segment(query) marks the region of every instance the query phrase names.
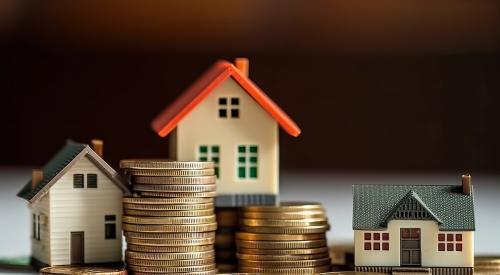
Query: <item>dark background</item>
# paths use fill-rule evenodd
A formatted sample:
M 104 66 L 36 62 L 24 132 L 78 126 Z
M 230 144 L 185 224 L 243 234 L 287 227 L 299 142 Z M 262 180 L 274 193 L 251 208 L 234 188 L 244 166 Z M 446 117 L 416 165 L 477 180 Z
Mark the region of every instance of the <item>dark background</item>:
M 237 56 L 250 57 L 250 77 L 294 119 L 304 132 L 297 140 L 281 132 L 281 159 L 283 170 L 373 171 L 393 171 L 500 172 L 500 94 L 500 2 L 491 0 L 429 1 L 367 1 L 349 0 L 327 1 L 100 1 L 28 1 L 6 0 L 0 2 L 0 75 L 2 147 L 0 165 L 42 165 L 62 146 L 66 138 L 84 142 L 97 137 L 105 140 L 105 157 L 115 167 L 119 159 L 133 157 L 166 157 L 168 152 L 167 140 L 157 136 L 149 126 L 151 120 L 217 59 L 233 60 Z

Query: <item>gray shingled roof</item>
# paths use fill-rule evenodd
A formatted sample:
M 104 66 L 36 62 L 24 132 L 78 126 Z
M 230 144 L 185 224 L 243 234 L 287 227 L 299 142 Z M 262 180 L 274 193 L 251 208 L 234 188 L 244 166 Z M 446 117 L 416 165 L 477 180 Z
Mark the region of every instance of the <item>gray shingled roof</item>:
M 462 187 L 458 185 L 353 185 L 353 230 L 378 230 L 386 228 L 386 223 L 387 219 L 402 200 L 407 199 L 410 195 L 420 203 L 431 215 L 438 223 L 441 230 L 475 230 L 475 225 L 473 195 L 464 195 L 462 192 Z
M 65 169 L 74 163 L 75 158 L 84 156 L 85 155 L 89 155 L 96 165 L 104 171 L 125 193 L 129 192 L 127 187 L 121 180 L 119 176 L 113 168 L 112 168 L 94 152 L 90 148 L 87 144 L 77 143 L 69 140 L 64 147 L 42 168 L 44 177 L 42 181 L 33 190 L 31 179 L 16 195 L 31 202 L 33 202 L 42 190 L 46 190 L 58 178 L 63 174 Z

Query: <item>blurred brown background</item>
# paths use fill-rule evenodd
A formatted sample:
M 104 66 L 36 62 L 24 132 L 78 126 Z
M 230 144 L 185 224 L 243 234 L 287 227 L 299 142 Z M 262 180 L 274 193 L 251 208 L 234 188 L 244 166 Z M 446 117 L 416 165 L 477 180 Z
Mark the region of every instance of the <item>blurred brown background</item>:
M 42 165 L 69 138 L 85 142 L 96 136 L 105 140 L 105 157 L 115 166 L 120 158 L 167 156 L 167 140 L 159 138 L 150 128 L 149 121 L 217 59 L 232 59 L 237 56 L 250 57 L 250 77 L 294 118 L 304 131 L 296 140 L 282 133 L 281 140 L 282 168 L 290 170 L 500 172 L 500 25 L 500 2 L 491 0 L 381 1 L 342 0 L 334 1 L 196 1 L 186 0 L 164 1 L 122 1 L 114 0 L 32 1 L 4 0 L 0 3 L 0 71 L 2 150 L 0 165 Z

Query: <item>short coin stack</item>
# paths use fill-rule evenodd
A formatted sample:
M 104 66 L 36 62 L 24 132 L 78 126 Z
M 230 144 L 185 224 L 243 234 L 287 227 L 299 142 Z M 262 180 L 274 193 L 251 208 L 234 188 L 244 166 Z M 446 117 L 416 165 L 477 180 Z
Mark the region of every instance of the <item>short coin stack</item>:
M 127 197 L 123 199 L 124 212 L 123 221 L 123 227 L 127 243 L 127 249 L 125 257 L 127 268 L 132 274 L 174 273 L 216 274 L 214 246 L 217 225 L 214 213 L 215 179 L 214 171 L 212 162 L 175 162 L 163 160 L 144 160 L 132 159 L 120 161 L 120 165 L 130 177 L 131 187 L 135 194 L 135 197 Z
M 322 204 L 306 202 L 283 202 L 278 206 L 247 206 L 242 209 L 240 223 L 240 230 L 236 235 L 237 241 L 239 272 L 245 272 L 287 274 L 313 274 L 330 271 L 330 261 L 325 233 L 330 228 Z

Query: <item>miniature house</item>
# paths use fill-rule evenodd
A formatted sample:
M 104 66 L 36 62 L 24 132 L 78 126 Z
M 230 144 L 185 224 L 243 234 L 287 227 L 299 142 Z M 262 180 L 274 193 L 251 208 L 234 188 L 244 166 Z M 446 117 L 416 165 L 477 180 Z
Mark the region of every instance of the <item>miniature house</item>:
M 121 232 L 122 198 L 124 193 L 128 194 L 128 190 L 125 184 L 121 181 L 117 172 L 102 159 L 102 141 L 93 140 L 93 149 L 85 144 L 69 142 L 40 170 L 33 170 L 32 180 L 23 187 L 18 196 L 27 200 L 31 211 L 32 237 L 32 261 L 36 266 L 118 262 L 122 261 L 122 241 Z
M 357 185 L 353 186 L 353 223 L 355 246 L 355 265 L 357 271 L 391 273 L 396 274 L 407 272 L 424 272 L 428 274 L 472 274 L 474 263 L 474 236 L 475 224 L 472 186 L 469 176 L 462 176 L 462 186 L 458 185 Z
M 302 132 L 297 125 L 261 90 L 248 77 L 248 60 L 241 58 L 236 60 L 235 65 L 225 61 L 218 61 L 197 80 L 176 100 L 152 121 L 152 128 L 162 137 L 169 136 L 171 158 L 183 161 L 195 160 L 212 161 L 216 164 L 217 188 L 216 206 L 239 206 L 249 204 L 272 204 L 277 202 L 279 169 L 279 147 L 278 124 L 290 135 L 296 137 Z

